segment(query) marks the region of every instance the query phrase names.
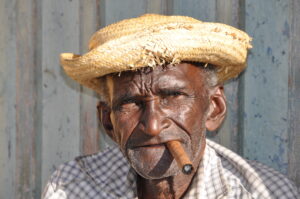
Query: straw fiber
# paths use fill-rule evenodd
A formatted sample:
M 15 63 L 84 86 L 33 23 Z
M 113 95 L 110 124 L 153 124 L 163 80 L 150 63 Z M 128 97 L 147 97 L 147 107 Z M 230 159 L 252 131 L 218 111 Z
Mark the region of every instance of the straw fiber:
M 158 65 L 169 64 L 175 64 L 186 61 L 209 63 L 217 67 L 218 82 L 222 83 L 238 75 L 246 67 L 247 50 L 252 47 L 250 43 L 251 38 L 244 32 L 228 25 L 217 23 L 208 23 L 199 21 L 190 17 L 178 16 L 165 16 L 153 14 L 148 14 L 137 18 L 129 19 L 110 25 L 100 30 L 93 35 L 89 43 L 89 52 L 83 55 L 77 55 L 70 53 L 65 53 L 61 54 L 61 63 L 67 74 L 72 78 L 82 84 L 97 91 L 97 78 L 107 74 L 131 70 L 136 70 L 142 67 L 154 67 Z

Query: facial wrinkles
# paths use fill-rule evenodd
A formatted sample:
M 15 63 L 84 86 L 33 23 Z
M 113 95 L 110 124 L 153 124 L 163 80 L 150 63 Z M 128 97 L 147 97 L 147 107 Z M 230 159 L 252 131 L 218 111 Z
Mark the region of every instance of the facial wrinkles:
M 166 89 L 172 88 L 181 89 L 187 89 L 188 85 L 183 81 L 182 81 L 178 78 L 174 78 L 174 76 L 168 75 L 169 74 L 162 76 L 157 80 L 157 87 L 161 89 L 167 88 Z
M 203 87 L 204 83 L 203 77 L 197 68 L 191 67 L 184 65 L 179 68 L 173 67 L 166 69 L 157 67 L 150 72 L 144 71 L 129 73 L 123 73 L 121 77 L 114 77 L 114 84 L 113 93 L 109 93 L 115 98 L 113 102 L 115 103 L 123 97 L 131 99 L 128 104 L 126 99 L 122 111 L 114 110 L 114 125 L 117 134 L 120 138 L 119 144 L 122 150 L 129 159 L 132 165 L 143 174 L 157 177 L 161 175 L 161 168 L 168 169 L 165 176 L 170 174 L 174 175 L 177 171 L 176 162 L 172 166 L 165 163 L 161 164 L 161 160 L 172 160 L 163 150 L 163 148 L 150 147 L 148 146 L 160 144 L 172 140 L 181 140 L 186 151 L 194 161 L 200 152 L 199 142 L 203 139 L 204 125 L 204 115 L 203 110 L 207 110 L 208 100 L 204 98 L 206 91 Z M 163 121 L 167 120 L 169 127 L 160 131 L 157 135 L 150 135 L 143 129 L 143 125 L 140 125 L 144 115 L 148 115 L 144 121 L 149 123 L 152 113 L 158 114 L 156 119 Z M 170 104 L 164 104 L 164 99 L 170 99 Z M 173 93 L 178 91 L 179 95 Z M 155 170 L 160 168 L 160 172 Z M 131 155 L 127 154 L 129 150 Z M 152 175 L 151 171 L 155 171 Z M 153 112 L 146 112 L 151 110 Z
M 146 72 L 142 70 L 143 71 L 139 71 L 139 78 L 141 78 L 136 81 L 139 82 L 138 88 L 140 89 L 140 94 L 141 92 L 142 96 L 148 96 L 153 95 L 153 72 L 149 73 Z

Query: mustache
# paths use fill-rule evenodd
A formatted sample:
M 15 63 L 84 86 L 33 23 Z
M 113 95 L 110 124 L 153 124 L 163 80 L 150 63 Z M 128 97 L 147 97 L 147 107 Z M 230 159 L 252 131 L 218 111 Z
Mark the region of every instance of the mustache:
M 166 129 L 161 132 L 157 135 L 156 136 L 152 136 L 146 133 L 140 131 L 136 131 L 131 135 L 127 141 L 126 146 L 127 149 L 131 149 L 139 147 L 144 147 L 148 146 L 166 144 L 167 142 L 176 140 L 184 144 L 188 144 L 187 143 L 190 139 L 190 137 L 186 131 L 181 131 L 183 130 L 177 129 L 172 131 L 171 129 Z

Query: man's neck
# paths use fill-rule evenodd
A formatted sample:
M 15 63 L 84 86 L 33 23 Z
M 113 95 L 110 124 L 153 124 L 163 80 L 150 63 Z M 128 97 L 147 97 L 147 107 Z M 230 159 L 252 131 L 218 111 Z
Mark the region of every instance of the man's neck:
M 152 180 L 146 179 L 138 175 L 137 180 L 137 182 L 138 198 L 149 199 L 174 199 L 181 198 L 184 194 L 188 188 L 194 176 L 196 171 L 195 172 L 189 175 L 184 175 L 186 174 L 181 173 L 175 176 L 159 179 Z

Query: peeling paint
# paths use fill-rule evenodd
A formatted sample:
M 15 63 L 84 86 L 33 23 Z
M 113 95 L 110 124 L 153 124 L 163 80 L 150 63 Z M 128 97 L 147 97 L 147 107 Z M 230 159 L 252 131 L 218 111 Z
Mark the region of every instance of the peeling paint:
M 284 26 L 282 32 L 282 34 L 288 38 L 290 37 L 290 29 L 289 25 L 287 21 L 285 21 Z
M 8 143 L 8 158 L 11 159 L 11 140 L 9 140 Z
M 272 55 L 272 50 L 269 46 L 267 49 L 267 55 L 270 56 Z

